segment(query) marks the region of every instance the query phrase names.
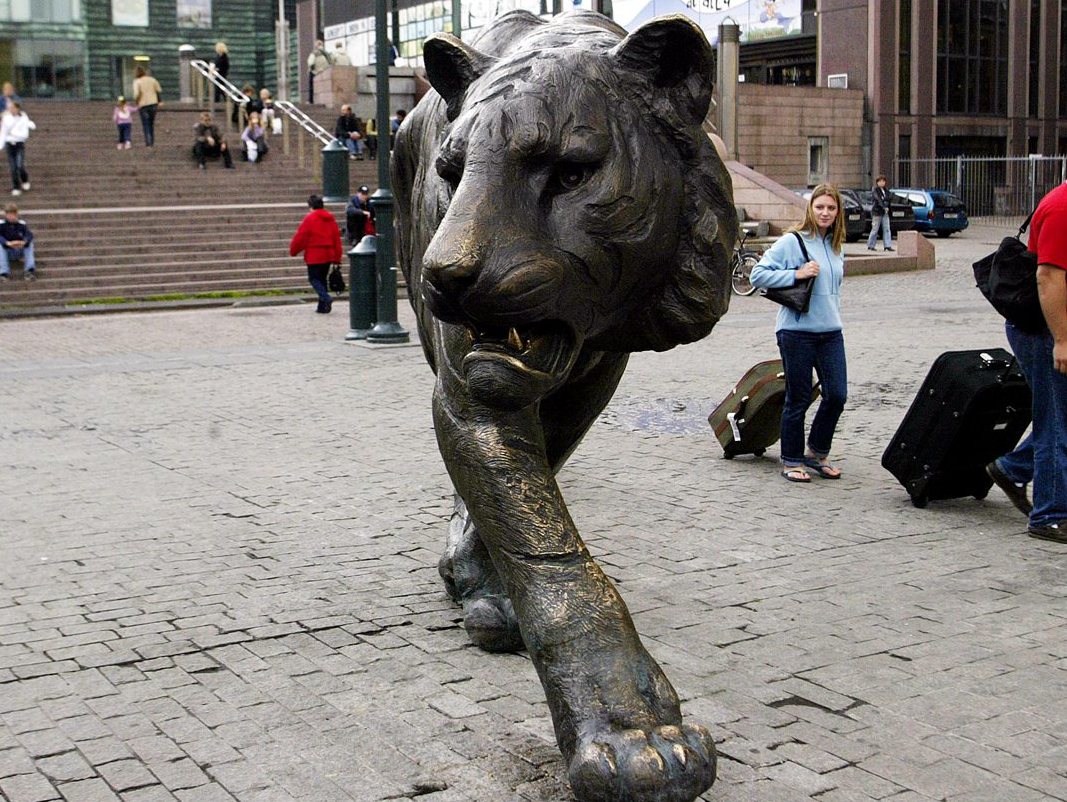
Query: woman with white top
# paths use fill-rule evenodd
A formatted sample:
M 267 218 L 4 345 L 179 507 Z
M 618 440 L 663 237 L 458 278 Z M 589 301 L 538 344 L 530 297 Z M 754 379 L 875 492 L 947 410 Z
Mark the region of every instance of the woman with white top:
M 32 188 L 25 165 L 25 145 L 32 131 L 36 128 L 35 124 L 22 109 L 19 101 L 11 100 L 0 121 L 0 139 L 3 143 L 8 157 L 13 187 L 11 195 L 18 196 Z

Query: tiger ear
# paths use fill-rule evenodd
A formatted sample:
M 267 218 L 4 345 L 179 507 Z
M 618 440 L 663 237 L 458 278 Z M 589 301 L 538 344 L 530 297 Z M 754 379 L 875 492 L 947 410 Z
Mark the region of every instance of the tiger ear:
M 427 38 L 424 44 L 424 62 L 429 82 L 446 102 L 448 120 L 455 119 L 462 105 L 467 90 L 471 83 L 486 71 L 494 59 L 469 47 L 459 39 L 449 34 L 437 33 Z
M 687 17 L 675 14 L 655 19 L 638 28 L 610 51 L 624 68 L 647 76 L 655 90 L 664 92 L 668 100 L 686 119 L 697 124 L 702 123 L 708 111 L 714 86 L 711 48 L 701 29 Z

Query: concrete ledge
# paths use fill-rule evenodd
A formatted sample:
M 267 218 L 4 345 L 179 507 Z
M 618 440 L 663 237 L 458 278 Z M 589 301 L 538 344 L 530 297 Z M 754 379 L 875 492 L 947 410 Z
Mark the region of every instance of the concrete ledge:
M 868 255 L 860 254 L 847 255 L 845 261 L 845 274 L 851 276 L 935 269 L 935 247 L 918 232 L 912 231 L 898 233 L 897 250 L 892 255 L 881 252 Z

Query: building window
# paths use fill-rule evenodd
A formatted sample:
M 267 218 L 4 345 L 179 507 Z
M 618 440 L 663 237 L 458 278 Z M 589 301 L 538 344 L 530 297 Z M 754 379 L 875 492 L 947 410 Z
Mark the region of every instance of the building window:
M 84 96 L 84 52 L 82 42 L 74 40 L 17 39 L 13 40 L 0 40 L 0 81 L 12 81 L 19 95 L 28 98 L 79 98 Z
M 911 53 L 912 27 L 911 0 L 900 0 L 899 11 L 899 34 L 898 79 L 898 112 L 902 114 L 911 114 Z
M 808 185 L 813 186 L 826 182 L 829 172 L 829 151 L 828 136 L 808 137 L 809 162 L 808 175 Z
M 999 0 L 938 0 L 937 109 L 942 113 L 1005 115 L 1007 110 L 1007 84 L 1008 4 Z
M 1067 117 L 1067 78 L 1063 73 L 1065 68 L 1067 68 L 1067 9 L 1061 8 L 1060 19 L 1061 28 L 1060 43 L 1059 76 L 1059 117 Z M 1060 153 L 1067 153 L 1061 146 Z
M 35 23 L 65 23 L 80 22 L 82 18 L 81 0 L 0 0 L 0 21 L 12 21 L 16 22 L 31 21 Z

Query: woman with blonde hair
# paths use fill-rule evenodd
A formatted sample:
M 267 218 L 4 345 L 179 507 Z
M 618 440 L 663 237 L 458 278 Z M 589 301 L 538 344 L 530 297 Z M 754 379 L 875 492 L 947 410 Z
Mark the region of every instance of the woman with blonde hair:
M 212 65 L 215 73 L 225 79 L 228 75 L 230 67 L 227 45 L 224 42 L 220 41 L 215 44 L 215 56 L 212 61 Z M 223 98 L 222 90 L 216 85 L 214 95 L 216 102 L 221 102 Z
M 797 312 L 784 306 L 779 309 L 776 326 L 776 336 L 785 371 L 786 395 L 781 422 L 781 475 L 790 482 L 811 482 L 810 471 L 825 479 L 840 479 L 841 471 L 828 460 L 833 437 L 847 397 L 847 370 L 840 312 L 840 292 L 844 271 L 843 246 L 845 229 L 842 197 L 831 184 L 820 184 L 811 193 L 803 222 L 777 240 L 752 270 L 751 283 L 759 288 L 785 288 L 809 277 L 816 278 L 808 312 Z M 805 451 L 804 433 L 806 412 L 811 403 L 813 369 L 820 380 L 822 398 L 810 428 Z

